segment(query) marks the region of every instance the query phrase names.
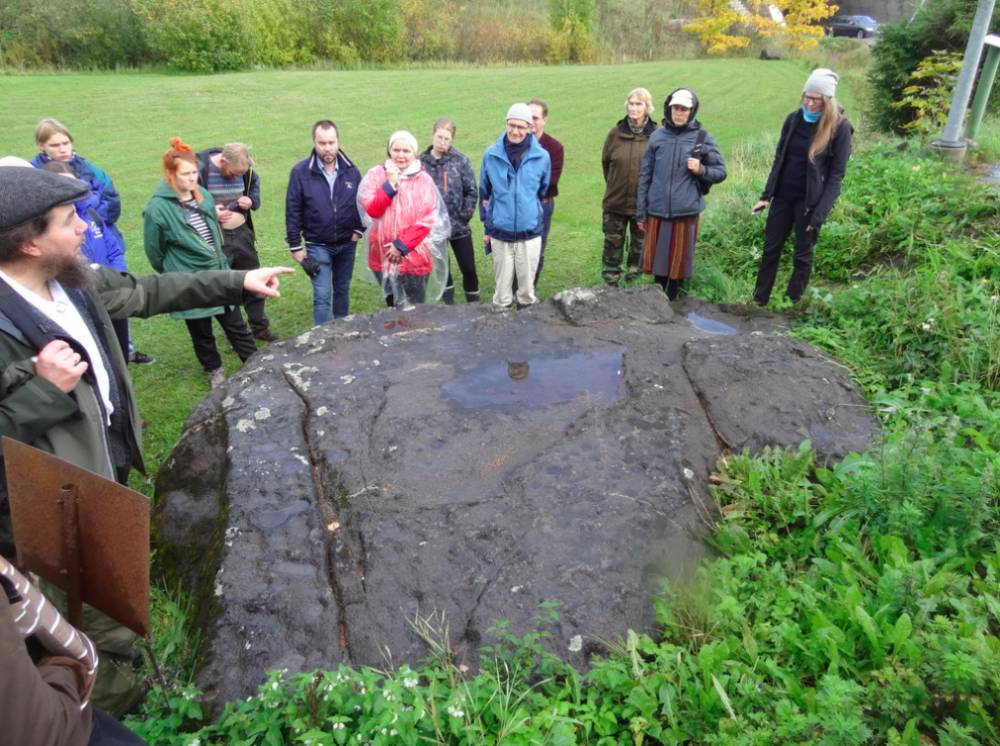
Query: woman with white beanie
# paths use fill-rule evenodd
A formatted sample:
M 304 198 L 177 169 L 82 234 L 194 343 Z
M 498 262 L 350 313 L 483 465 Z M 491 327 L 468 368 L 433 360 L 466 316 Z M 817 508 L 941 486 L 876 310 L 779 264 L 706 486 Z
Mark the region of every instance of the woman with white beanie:
M 794 228 L 793 268 L 785 294 L 793 302 L 798 301 L 808 284 L 813 264 L 813 251 L 820 229 L 839 195 L 851 152 L 853 129 L 835 98 L 838 75 L 831 70 L 817 67 L 808 78 L 803 89 L 800 108 L 788 115 L 782 127 L 773 164 L 763 193 L 752 209 L 755 214 L 769 208 L 765 231 L 765 242 L 753 298 L 756 304 L 763 306 L 769 301 L 784 244 Z
M 441 251 L 450 234 L 450 224 L 446 210 L 433 180 L 423 168 L 419 158 L 416 138 L 409 131 L 401 130 L 391 134 L 387 144 L 388 159 L 368 171 L 363 180 L 358 196 L 359 207 L 366 222 L 372 221 L 367 233 L 369 266 L 381 288 L 387 305 L 405 308 L 427 301 L 428 280 L 435 277 L 434 300 L 441 295 L 447 270 L 446 255 Z

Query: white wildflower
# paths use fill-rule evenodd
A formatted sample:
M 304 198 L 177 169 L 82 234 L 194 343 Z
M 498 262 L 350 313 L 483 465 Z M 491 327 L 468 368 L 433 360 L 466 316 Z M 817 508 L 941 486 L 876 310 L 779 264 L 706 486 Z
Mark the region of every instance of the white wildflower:
M 463 718 L 465 713 L 459 708 L 455 706 L 450 705 L 447 707 L 447 711 L 453 718 Z
M 416 687 L 419 683 L 417 678 L 413 677 L 407 677 L 403 679 L 403 686 L 408 689 Z
M 568 650 L 571 652 L 579 652 L 582 648 L 582 636 L 578 634 L 573 636 L 569 641 Z

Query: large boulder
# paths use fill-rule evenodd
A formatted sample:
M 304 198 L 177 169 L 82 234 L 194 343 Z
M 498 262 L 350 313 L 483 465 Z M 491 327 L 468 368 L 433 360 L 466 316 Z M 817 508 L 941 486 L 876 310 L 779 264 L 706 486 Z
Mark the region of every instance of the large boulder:
M 692 298 L 671 307 L 657 287 L 625 290 L 573 290 L 522 312 L 495 314 L 485 306 L 425 306 L 404 314 L 391 310 L 328 324 L 267 348 L 195 410 L 178 445 L 158 476 L 156 528 L 161 561 L 194 593 L 209 653 L 198 682 L 222 702 L 254 692 L 269 667 L 301 670 L 347 663 L 381 666 L 417 662 L 428 655 L 427 637 L 447 645 L 457 661 L 474 667 L 481 647 L 496 639 L 490 628 L 500 619 L 518 636 L 537 629 L 540 603 L 558 601 L 559 619 L 546 621 L 552 651 L 581 666 L 602 641 L 654 626 L 652 598 L 664 578 L 682 578 L 703 554 L 702 538 L 714 514 L 707 480 L 723 451 L 795 445 L 810 437 L 822 459 L 867 447 L 878 428 L 844 368 L 808 346 L 783 336 L 780 317 L 710 306 Z

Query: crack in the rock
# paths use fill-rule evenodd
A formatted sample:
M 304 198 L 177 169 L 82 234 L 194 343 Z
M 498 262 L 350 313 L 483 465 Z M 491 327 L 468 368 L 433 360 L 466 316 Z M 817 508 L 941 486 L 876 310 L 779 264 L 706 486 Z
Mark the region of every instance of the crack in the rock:
M 722 453 L 734 450 L 733 445 L 726 440 L 720 432 L 711 414 L 708 402 L 704 394 L 692 379 L 682 359 L 681 367 L 690 386 L 695 395 L 707 422 L 719 446 Z
M 334 596 L 337 609 L 337 622 L 340 647 L 351 657 L 350 641 L 343 590 L 336 571 L 336 559 L 335 532 L 329 528 L 329 521 L 324 520 L 323 511 L 324 506 L 333 510 L 336 503 L 328 493 L 309 434 L 308 424 L 311 414 L 309 402 L 292 377 L 281 371 L 290 388 L 302 402 L 303 409 L 302 424 L 302 436 L 308 450 L 311 476 L 317 496 L 317 506 L 324 531 L 324 554 L 327 564 L 326 576 Z
M 368 426 L 367 439 L 368 445 L 366 455 L 366 459 L 361 459 L 362 463 L 359 466 L 363 485 L 367 486 L 368 482 L 363 461 L 374 458 L 374 442 L 378 423 L 387 406 L 387 393 L 389 385 L 383 378 L 381 385 L 381 396 L 376 409 L 372 415 Z

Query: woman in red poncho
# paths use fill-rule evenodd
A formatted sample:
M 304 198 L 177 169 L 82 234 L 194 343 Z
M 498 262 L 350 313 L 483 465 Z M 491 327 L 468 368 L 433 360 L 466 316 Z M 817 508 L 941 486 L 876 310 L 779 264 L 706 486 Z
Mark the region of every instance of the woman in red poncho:
M 441 267 L 446 267 L 440 243 L 451 233 L 447 213 L 433 180 L 421 166 L 415 137 L 407 131 L 397 131 L 389 139 L 387 149 L 389 158 L 385 162 L 370 169 L 363 180 L 359 200 L 362 212 L 373 221 L 367 233 L 368 248 L 368 265 L 382 289 L 387 305 L 405 308 L 427 300 L 429 280 L 433 277 L 437 280 L 434 291 L 439 295 L 443 284 L 438 276 Z

